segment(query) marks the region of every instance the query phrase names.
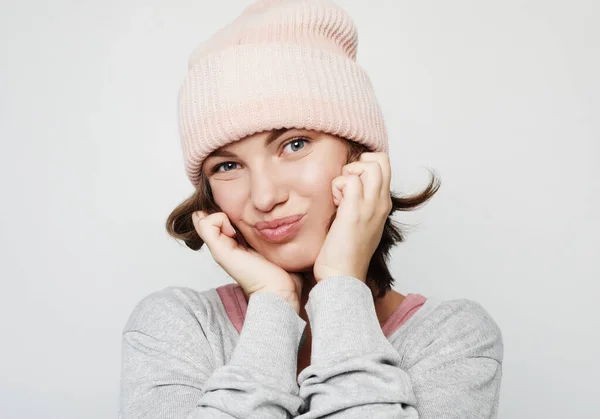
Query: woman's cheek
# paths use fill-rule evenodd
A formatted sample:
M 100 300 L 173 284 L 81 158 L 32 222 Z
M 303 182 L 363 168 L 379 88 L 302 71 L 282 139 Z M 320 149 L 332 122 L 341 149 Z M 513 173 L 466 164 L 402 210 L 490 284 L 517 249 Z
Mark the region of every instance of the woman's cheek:
M 332 164 L 317 158 L 316 160 L 312 160 L 301 166 L 300 170 L 294 174 L 296 181 L 301 180 L 301 186 L 305 196 L 326 196 L 331 194 L 331 181 L 341 172 L 341 168 L 337 168 Z
M 237 224 L 242 217 L 242 211 L 245 206 L 240 197 L 241 195 L 233 188 L 217 187 L 212 189 L 213 198 L 215 202 L 233 223 Z

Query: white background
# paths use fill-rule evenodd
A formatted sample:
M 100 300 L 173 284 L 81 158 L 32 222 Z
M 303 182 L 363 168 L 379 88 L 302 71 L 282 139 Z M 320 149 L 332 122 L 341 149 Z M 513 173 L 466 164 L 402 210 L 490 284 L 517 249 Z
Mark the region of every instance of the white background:
M 339 1 L 360 28 L 358 62 L 368 70 L 388 124 L 395 191 L 414 193 L 427 184 L 429 167 L 441 176 L 442 188 L 429 204 L 416 212 L 395 217 L 416 226 L 392 255 L 396 290 L 444 299 L 470 298 L 483 304 L 503 330 L 505 353 L 499 418 L 599 418 L 600 324 L 598 309 L 600 270 L 600 149 L 600 5 L 596 0 L 410 1 Z M 184 173 L 176 119 L 176 93 L 186 73 L 188 55 L 194 47 L 239 14 L 249 1 L 131 0 L 2 1 L 0 5 L 0 181 L 1 193 L 0 280 L 0 418 L 103 419 L 117 416 L 120 366 L 120 333 L 134 305 L 146 294 L 174 284 L 202 290 L 231 282 L 205 251 L 195 253 L 168 236 L 163 225 L 170 211 L 193 191 Z

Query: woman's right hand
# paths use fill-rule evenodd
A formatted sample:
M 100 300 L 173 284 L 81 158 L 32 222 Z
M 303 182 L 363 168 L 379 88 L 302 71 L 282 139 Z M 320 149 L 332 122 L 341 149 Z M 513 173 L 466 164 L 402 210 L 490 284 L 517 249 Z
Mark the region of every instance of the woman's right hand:
M 197 211 L 192 214 L 193 223 L 197 233 L 207 246 L 214 260 L 241 286 L 248 300 L 252 294 L 259 292 L 269 292 L 277 294 L 290 303 L 299 314 L 303 282 L 301 274 L 290 273 L 273 263 L 269 261 L 253 249 L 247 249 L 240 245 L 234 237 L 236 233 L 227 215 L 223 212 L 208 214 L 203 211 Z

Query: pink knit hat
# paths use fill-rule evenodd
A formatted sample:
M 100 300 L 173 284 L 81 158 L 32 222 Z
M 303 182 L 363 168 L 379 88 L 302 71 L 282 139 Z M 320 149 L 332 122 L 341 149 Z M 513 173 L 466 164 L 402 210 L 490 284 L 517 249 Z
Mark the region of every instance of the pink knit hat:
M 179 125 L 186 172 L 193 185 L 198 185 L 202 162 L 213 151 L 225 145 L 259 132 L 283 128 L 309 129 L 331 134 L 364 144 L 372 151 L 388 151 L 387 133 L 382 114 L 368 76 L 356 61 L 358 34 L 355 24 L 346 12 L 330 0 L 259 0 L 244 9 L 240 16 L 194 50 L 189 59 L 188 73 L 179 91 Z

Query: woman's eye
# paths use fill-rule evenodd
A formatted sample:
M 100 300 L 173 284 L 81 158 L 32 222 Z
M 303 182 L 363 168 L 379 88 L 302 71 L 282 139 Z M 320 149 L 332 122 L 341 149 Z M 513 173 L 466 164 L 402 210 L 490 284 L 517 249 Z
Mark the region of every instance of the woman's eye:
M 299 138 L 297 138 L 287 143 L 284 147 L 284 149 L 289 146 L 291 146 L 292 151 L 295 152 L 300 150 L 304 148 L 305 143 L 309 142 L 308 141 L 307 139 Z
M 232 169 L 231 166 L 235 165 L 238 163 L 230 162 L 226 162 L 218 165 L 213 168 L 213 173 L 225 171 L 231 171 L 227 169 Z M 221 168 L 225 168 L 227 170 L 220 170 Z

